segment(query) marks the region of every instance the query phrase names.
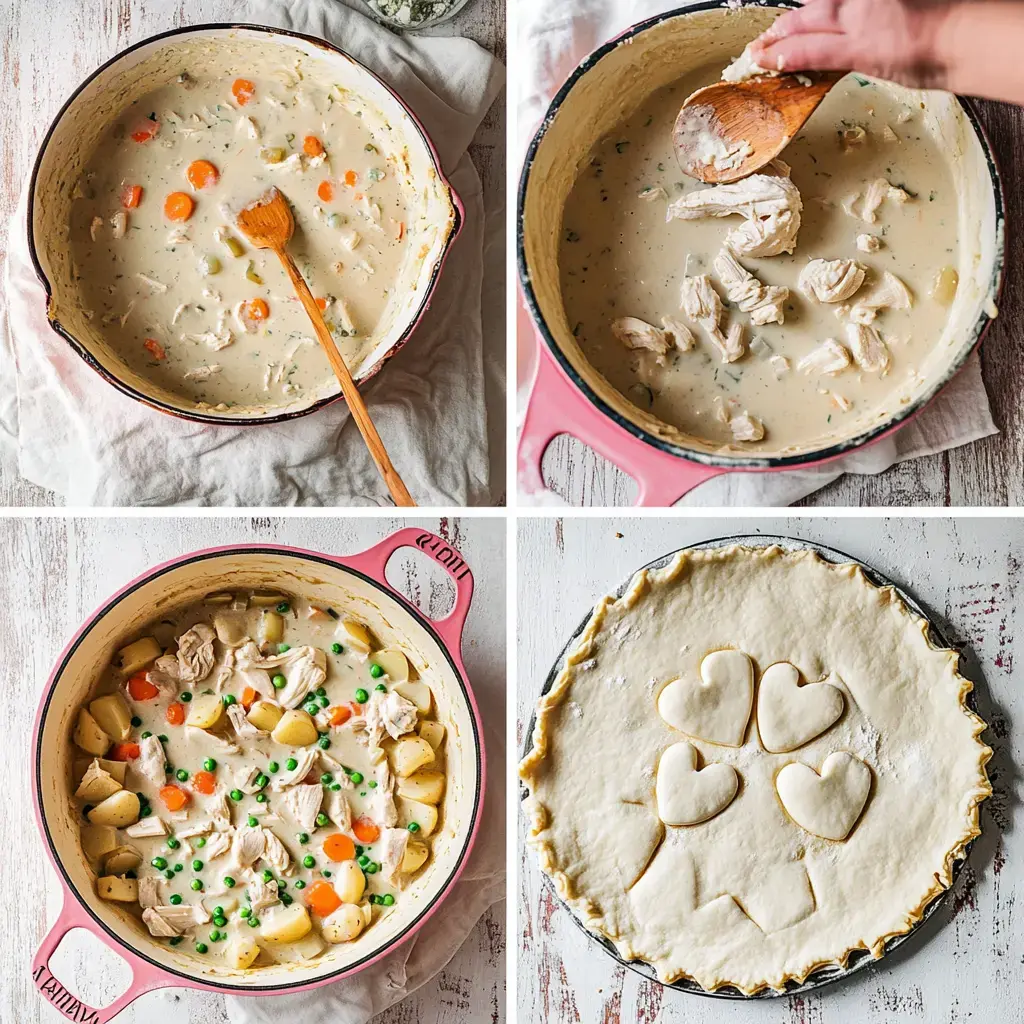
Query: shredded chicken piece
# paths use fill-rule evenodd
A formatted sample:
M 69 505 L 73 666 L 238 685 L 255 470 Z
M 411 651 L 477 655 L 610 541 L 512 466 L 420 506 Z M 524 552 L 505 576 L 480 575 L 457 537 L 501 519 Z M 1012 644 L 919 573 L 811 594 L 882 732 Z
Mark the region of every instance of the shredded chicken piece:
M 637 198 L 647 202 L 654 201 L 660 199 L 668 199 L 668 192 L 661 186 L 648 187 L 643 189 L 637 194 Z
M 844 412 L 852 408 L 852 402 L 842 395 L 835 392 L 830 392 L 830 399 L 835 407 Z
M 883 201 L 889 201 L 901 205 L 909 201 L 911 197 L 905 190 L 893 185 L 885 178 L 880 177 L 872 181 L 868 187 L 859 214 L 860 218 L 868 223 L 876 223 L 878 219 L 877 212 Z
M 389 884 L 397 885 L 399 872 L 404 859 L 409 839 L 408 829 L 385 828 L 381 832 L 378 850 L 378 856 L 380 860 L 382 876 Z
M 279 902 L 279 896 L 278 883 L 276 879 L 266 882 L 258 876 L 247 883 L 247 890 L 249 895 L 251 912 L 255 915 L 259 915 L 263 911 Z
M 207 809 L 214 827 L 218 831 L 227 831 L 232 828 L 231 815 L 227 794 L 221 792 L 207 802 Z
M 790 362 L 788 358 L 778 355 L 774 355 L 769 359 L 777 379 L 779 379 L 791 370 Z
M 90 236 L 92 241 L 96 242 L 104 225 L 104 221 L 102 217 L 94 216 L 91 221 L 90 226 Z
M 353 835 L 352 828 L 352 818 L 351 807 L 343 790 L 330 790 L 327 798 L 326 813 L 339 830 L 348 835 Z
M 131 769 L 156 786 L 163 786 L 167 778 L 164 768 L 167 759 L 162 744 L 156 736 L 150 736 L 139 740 L 140 755 L 130 762 Z
M 294 708 L 300 705 L 308 693 L 323 684 L 326 678 L 326 656 L 322 650 L 308 646 L 292 648 L 285 652 L 264 658 L 256 644 L 250 641 L 236 651 L 236 665 L 243 670 L 253 668 L 265 670 L 275 669 L 287 679 L 286 686 L 277 692 L 277 700 L 283 707 Z
M 124 829 L 126 835 L 132 838 L 153 838 L 168 835 L 165 823 L 155 815 L 150 815 L 129 826 Z
M 864 281 L 867 268 L 855 260 L 843 259 L 830 260 L 816 259 L 808 263 L 802 270 L 798 280 L 798 286 L 803 293 L 821 303 L 834 303 L 841 302 L 853 296 L 860 288 Z
M 879 251 L 883 246 L 882 240 L 877 236 L 865 233 L 857 236 L 856 241 L 857 247 L 861 252 L 871 253 Z
M 394 740 L 415 729 L 417 718 L 416 706 L 396 692 L 392 691 L 385 693 L 374 691 L 369 701 L 364 707 L 363 716 L 371 747 L 378 747 L 385 732 Z
M 866 295 L 862 296 L 848 311 L 849 318 L 860 325 L 870 325 L 874 320 L 879 310 L 886 309 L 902 310 L 912 308 L 913 298 L 907 286 L 895 275 L 889 271 L 885 271 L 880 282 Z
M 708 274 L 694 277 L 684 277 L 681 288 L 681 307 L 688 318 L 698 323 L 706 332 L 721 354 L 723 362 L 732 362 L 742 357 L 746 352 L 742 324 L 733 324 L 727 336 L 721 331 L 720 322 L 725 310 Z
M 142 919 L 153 937 L 175 937 L 195 927 L 209 922 L 210 915 L 201 904 L 181 904 L 177 906 L 160 906 L 149 908 L 143 911 Z
M 164 880 L 156 876 L 148 876 L 138 879 L 138 904 L 145 909 L 157 907 L 162 901 L 162 889 L 166 884 Z
M 213 647 L 213 641 L 216 635 L 214 629 L 206 624 L 200 623 L 188 630 L 178 638 L 177 658 L 179 679 L 183 682 L 192 685 L 204 681 L 212 670 L 215 658 Z
M 784 305 L 789 295 L 789 289 L 782 286 L 766 286 L 740 264 L 731 253 L 723 249 L 714 259 L 714 267 L 730 301 L 736 304 L 741 311 L 750 313 L 752 323 L 759 326 L 769 323 L 784 324 Z
M 277 804 L 303 829 L 308 831 L 313 829 L 323 801 L 324 791 L 323 785 L 317 784 L 299 785 L 288 790 L 282 795 Z
M 311 770 L 318 756 L 317 749 L 304 748 L 295 752 L 296 767 L 292 769 L 286 769 L 272 779 L 270 786 L 271 790 L 280 792 L 301 782 Z
M 714 187 L 686 194 L 668 206 L 667 220 L 675 218 L 687 220 L 709 217 L 743 216 L 746 222 L 726 234 L 725 244 L 736 256 L 765 257 L 794 252 L 801 219 L 802 203 L 798 189 L 786 176 L 763 174 L 753 175 L 738 182 Z
M 675 346 L 679 351 L 684 352 L 692 350 L 696 343 L 696 338 L 688 327 L 673 317 L 667 316 L 661 318 L 662 326 L 666 334 L 670 336 Z
M 808 374 L 832 375 L 840 372 L 849 366 L 851 361 L 849 352 L 844 346 L 834 339 L 830 338 L 824 341 L 796 364 L 798 371 Z
M 846 324 L 847 338 L 850 350 L 858 366 L 866 372 L 884 374 L 889 370 L 891 359 L 889 349 L 876 330 L 872 327 L 857 323 Z
M 248 795 L 252 795 L 260 791 L 261 787 L 256 781 L 262 772 L 258 765 L 242 766 L 235 774 L 235 780 L 237 788 L 243 793 Z
M 638 318 L 632 317 L 624 317 L 612 321 L 610 326 L 613 336 L 628 349 L 649 351 L 655 353 L 658 362 L 662 363 L 669 348 L 669 343 L 666 331 L 653 326 Z
M 192 368 L 184 373 L 184 379 L 198 381 L 202 382 L 207 380 L 212 376 L 222 371 L 223 367 L 219 364 L 205 365 Z
M 384 826 L 391 827 L 397 824 L 398 816 L 394 798 L 394 789 L 395 781 L 386 763 L 382 766 L 378 787 L 371 801 L 371 813 L 374 820 Z
M 287 849 L 273 831 L 265 827 L 262 830 L 264 837 L 265 846 L 263 857 L 277 874 L 292 874 L 291 857 Z
M 225 854 L 231 849 L 232 843 L 232 838 L 230 834 L 226 832 L 216 832 L 209 836 L 203 849 L 207 861 L 211 861 Z
M 266 841 L 263 827 L 246 827 L 236 830 L 232 845 L 232 856 L 242 868 L 249 867 L 263 856 L 266 846 Z
M 235 754 L 241 751 L 237 744 L 214 733 L 185 724 L 184 728 L 189 739 L 195 742 L 210 745 L 224 754 Z
M 245 709 L 239 704 L 235 703 L 226 707 L 227 714 L 235 733 L 240 739 L 244 737 L 259 737 L 267 734 L 248 721 Z
M 721 397 L 715 397 L 714 402 L 716 419 L 729 426 L 735 440 L 740 441 L 757 441 L 762 440 L 765 434 L 762 422 L 745 410 L 740 410 L 738 403 L 733 398 L 727 401 Z
M 122 239 L 127 231 L 128 216 L 126 211 L 122 210 L 114 214 L 110 221 L 112 228 L 112 237 L 116 240 Z

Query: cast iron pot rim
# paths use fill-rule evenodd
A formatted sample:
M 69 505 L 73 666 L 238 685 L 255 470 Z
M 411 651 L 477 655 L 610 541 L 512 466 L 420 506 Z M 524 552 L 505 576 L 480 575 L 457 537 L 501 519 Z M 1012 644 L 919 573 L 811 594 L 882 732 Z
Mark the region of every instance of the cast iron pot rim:
M 719 0 L 702 0 L 698 3 L 657 14 L 636 24 L 591 52 L 584 58 L 554 96 L 528 148 L 520 177 L 516 230 L 517 260 L 521 288 L 535 327 L 552 357 L 574 386 L 605 417 L 637 439 L 665 453 L 700 465 L 730 469 L 776 469 L 806 466 L 845 455 L 897 429 L 926 406 L 954 378 L 983 339 L 993 319 L 984 308 L 969 336 L 946 371 L 900 412 L 853 437 L 818 450 L 792 455 L 728 457 L 691 449 L 652 434 L 615 410 L 591 388 L 559 348 L 544 318 L 535 295 L 525 253 L 524 218 L 526 194 L 536 153 L 566 98 L 585 73 L 624 42 L 669 19 L 696 12 L 725 9 Z M 1002 181 L 990 140 L 970 99 L 957 95 L 956 99 L 973 128 L 982 147 L 991 182 L 995 210 L 996 254 L 988 291 L 998 305 L 1004 283 L 1005 245 L 1005 205 Z M 795 9 L 802 5 L 792 0 L 749 0 L 748 6 Z

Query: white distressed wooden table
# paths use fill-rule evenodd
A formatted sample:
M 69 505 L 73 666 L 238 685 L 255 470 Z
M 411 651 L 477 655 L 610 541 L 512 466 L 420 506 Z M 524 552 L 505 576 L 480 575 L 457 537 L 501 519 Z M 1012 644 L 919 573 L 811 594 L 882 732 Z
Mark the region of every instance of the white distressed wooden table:
M 984 738 L 996 751 L 988 769 L 996 793 L 983 806 L 983 831 L 949 900 L 900 951 L 850 979 L 810 995 L 740 1003 L 720 1001 L 667 990 L 623 968 L 578 929 L 523 847 L 524 820 L 518 822 L 521 856 L 517 986 L 519 1021 L 552 1024 L 720 1024 L 965 1024 L 969 1021 L 1024 1021 L 1024 919 L 1019 910 L 1024 894 L 1024 833 L 1020 826 L 1020 758 L 1024 745 L 1024 693 L 1014 672 L 1018 637 L 1024 636 L 1024 609 L 1018 601 L 1024 563 L 1024 524 L 1014 519 L 685 519 L 579 519 L 531 518 L 520 521 L 518 543 L 518 728 L 520 749 L 533 704 L 560 649 L 595 601 L 652 559 L 690 543 L 733 533 L 764 533 L 794 536 L 833 546 L 867 562 L 904 587 L 932 612 L 948 641 L 965 648 L 964 670 L 977 684 L 978 713 L 991 725 Z
M 4 112 L 0 120 L 0 274 L 7 254 L 7 228 L 44 133 L 67 97 L 92 70 L 126 47 L 149 36 L 184 25 L 231 20 L 232 0 L 83 0 L 0 0 L 0 82 L 4 83 Z M 469 150 L 483 183 L 487 240 L 483 289 L 484 339 L 491 477 L 495 504 L 503 502 L 505 474 L 505 281 L 504 268 L 506 145 L 505 95 L 500 96 L 483 121 Z M 504 61 L 506 45 L 504 0 L 472 0 L 462 12 L 424 34 L 470 37 Z M 0 448 L 0 506 L 50 506 L 63 503 L 60 498 L 21 479 L 15 461 Z
M 405 524 L 420 525 L 443 535 L 463 553 L 476 578 L 475 595 L 465 634 L 464 661 L 478 696 L 501 713 L 495 727 L 503 736 L 506 620 L 505 523 L 502 519 L 435 519 L 105 518 L 0 518 L 0 644 L 8 669 L 1 706 L 9 740 L 8 752 L 0 761 L 0 791 L 5 797 L 0 819 L 0 859 L 9 892 L 0 937 L 0 1021 L 4 1024 L 57 1024 L 65 1019 L 36 993 L 29 969 L 36 947 L 60 906 L 57 886 L 34 822 L 28 766 L 32 723 L 43 686 L 63 645 L 100 602 L 135 576 L 166 559 L 202 547 L 236 542 L 273 541 L 336 554 L 358 553 Z M 442 972 L 410 997 L 376 1017 L 373 1024 L 502 1023 L 505 1003 L 505 910 L 502 902 L 491 908 Z M 73 932 L 59 951 L 56 973 L 78 997 L 97 1005 L 107 1005 L 128 985 L 128 969 L 121 960 L 87 933 Z M 118 1024 L 219 1024 L 227 1021 L 223 996 L 181 989 L 144 995 L 118 1018 Z M 440 568 L 416 552 L 395 555 L 390 564 L 387 579 L 432 615 L 442 614 L 449 583 Z M 488 800 L 503 806 L 504 774 L 493 755 Z

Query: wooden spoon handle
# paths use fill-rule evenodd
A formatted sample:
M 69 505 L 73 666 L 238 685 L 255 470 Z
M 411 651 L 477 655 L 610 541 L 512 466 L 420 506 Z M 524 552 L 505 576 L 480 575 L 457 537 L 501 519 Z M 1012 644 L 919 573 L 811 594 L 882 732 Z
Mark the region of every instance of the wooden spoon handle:
M 300 272 L 289 254 L 284 249 L 277 249 L 277 253 L 294 286 L 341 386 L 345 399 L 378 469 L 389 488 L 391 495 L 397 506 L 412 507 L 416 505 L 391 461 L 369 414 L 364 402 L 324 320 L 323 315 Z

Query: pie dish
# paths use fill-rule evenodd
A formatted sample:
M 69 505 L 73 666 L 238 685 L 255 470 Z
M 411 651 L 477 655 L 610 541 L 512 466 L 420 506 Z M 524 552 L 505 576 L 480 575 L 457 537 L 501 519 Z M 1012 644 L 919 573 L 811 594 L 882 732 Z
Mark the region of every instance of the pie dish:
M 661 568 L 640 570 L 618 596 L 602 598 L 569 649 L 552 687 L 538 705 L 532 748 L 519 767 L 528 789 L 529 842 L 560 895 L 587 930 L 610 942 L 623 959 L 646 961 L 666 985 L 685 978 L 708 992 L 732 986 L 744 995 L 783 989 L 830 965 L 845 968 L 855 950 L 879 958 L 893 939 L 908 933 L 952 882 L 955 865 L 979 831 L 979 804 L 992 792 L 984 767 L 992 753 L 979 738 L 986 725 L 966 703 L 973 685 L 958 672 L 958 654 L 931 641 L 928 623 L 889 586 L 878 586 L 856 563 L 834 564 L 815 551 L 731 544 L 677 553 Z

